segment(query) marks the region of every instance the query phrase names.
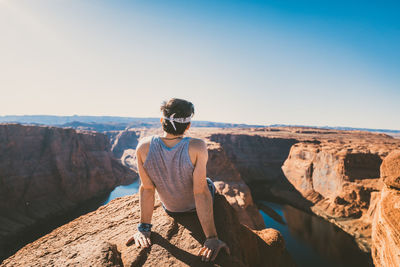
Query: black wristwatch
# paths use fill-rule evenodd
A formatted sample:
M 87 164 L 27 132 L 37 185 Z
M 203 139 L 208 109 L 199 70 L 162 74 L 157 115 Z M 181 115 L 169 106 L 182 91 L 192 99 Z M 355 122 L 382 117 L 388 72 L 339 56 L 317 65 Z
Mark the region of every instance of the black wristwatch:
M 137 231 L 144 232 L 150 232 L 152 227 L 152 224 L 146 223 L 140 223 L 137 228 L 139 230 Z

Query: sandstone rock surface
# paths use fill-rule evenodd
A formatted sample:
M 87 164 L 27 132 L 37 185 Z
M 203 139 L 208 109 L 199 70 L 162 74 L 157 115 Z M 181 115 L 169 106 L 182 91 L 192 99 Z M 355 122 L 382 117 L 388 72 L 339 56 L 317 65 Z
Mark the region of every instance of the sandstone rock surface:
M 0 260 L 15 243 L 24 240 L 23 232 L 28 232 L 32 227 L 41 226 L 49 222 L 52 218 L 72 209 L 80 203 L 104 193 L 109 192 L 117 185 L 132 183 L 137 176 L 134 172 L 123 166 L 111 154 L 109 141 L 105 135 L 94 132 L 82 132 L 71 129 L 65 129 L 53 127 L 31 126 L 25 126 L 18 124 L 0 124 Z
M 37 266 L 230 266 L 293 266 L 293 263 L 284 246 L 284 241 L 277 230 L 269 229 L 255 232 L 239 223 L 235 212 L 222 195 L 216 194 L 214 206 L 216 227 L 220 238 L 225 241 L 232 251 L 230 256 L 221 251 L 214 263 L 203 263 L 196 254 L 203 243 L 205 238 L 196 214 L 189 214 L 171 217 L 166 214 L 157 199 L 153 217 L 153 232 L 151 237 L 153 244 L 150 248 L 137 249 L 134 245 L 126 246 L 125 242 L 134 234 L 140 216 L 138 194 L 115 199 L 95 211 L 82 216 L 58 228 L 32 243 L 27 245 L 2 263 L 2 267 L 17 266 L 29 266 L 33 263 Z
M 372 229 L 372 256 L 376 267 L 391 267 L 400 266 L 400 150 L 397 150 L 388 155 L 383 162 L 381 169 L 382 178 L 385 184 L 380 195 L 380 199 L 378 200 L 377 207 L 373 220 Z
M 366 251 L 370 250 L 371 227 L 371 218 L 368 214 L 372 193 L 381 191 L 382 186 L 379 169 L 383 159 L 390 150 L 390 146 L 386 147 L 378 143 L 376 147 L 368 147 L 358 144 L 329 142 L 323 141 L 318 144 L 300 142 L 292 146 L 289 155 L 282 168 L 286 177 L 304 197 L 313 204 L 309 207 L 314 213 L 331 221 L 349 233 L 355 236 L 361 248 Z

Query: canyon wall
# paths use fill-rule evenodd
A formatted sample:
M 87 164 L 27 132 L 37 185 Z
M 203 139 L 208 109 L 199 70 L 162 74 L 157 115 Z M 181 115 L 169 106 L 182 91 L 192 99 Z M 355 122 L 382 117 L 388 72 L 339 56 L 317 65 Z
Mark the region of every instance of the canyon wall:
M 357 238 L 358 243 L 363 250 L 368 251 L 370 246 L 371 230 L 371 216 L 367 215 L 370 205 L 371 193 L 380 191 L 381 187 L 379 168 L 383 157 L 388 153 L 378 150 L 372 151 L 364 147 L 358 146 L 345 145 L 334 142 L 322 142 L 319 144 L 313 144 L 300 142 L 296 144 L 291 148 L 289 156 L 282 167 L 286 177 L 304 197 L 313 203 L 311 210 L 316 214 L 334 223 Z
M 388 155 L 383 162 L 381 169 L 381 175 L 384 185 L 382 190 L 379 195 L 376 206 L 376 211 L 373 218 L 372 229 L 372 256 L 376 267 L 393 267 L 400 266 L 400 150 L 397 150 Z
M 266 229 L 259 231 L 253 231 L 241 224 L 232 208 L 223 196 L 217 194 L 215 198 L 215 222 L 219 238 L 228 244 L 232 255 L 227 255 L 225 251 L 221 251 L 215 261 L 211 263 L 202 262 L 197 254 L 205 239 L 200 223 L 195 213 L 171 217 L 166 214 L 157 199 L 153 216 L 153 231 L 151 236 L 153 245 L 149 248 L 137 248 L 133 245 L 126 245 L 126 241 L 135 233 L 140 216 L 138 194 L 112 200 L 111 202 L 95 211 L 82 216 L 56 229 L 45 236 L 26 246 L 4 261 L 2 266 L 29 266 L 33 263 L 38 266 L 200 266 L 295 266 L 286 250 L 282 236 L 275 229 Z
M 53 218 L 73 209 L 79 204 L 92 198 L 111 191 L 116 185 L 132 183 L 137 177 L 136 173 L 123 166 L 112 156 L 108 139 L 105 135 L 94 132 L 81 132 L 71 129 L 65 129 L 53 127 L 25 126 L 18 124 L 0 124 L 0 259 L 14 246 L 24 243 L 25 234 L 29 234 L 30 229 L 50 223 Z

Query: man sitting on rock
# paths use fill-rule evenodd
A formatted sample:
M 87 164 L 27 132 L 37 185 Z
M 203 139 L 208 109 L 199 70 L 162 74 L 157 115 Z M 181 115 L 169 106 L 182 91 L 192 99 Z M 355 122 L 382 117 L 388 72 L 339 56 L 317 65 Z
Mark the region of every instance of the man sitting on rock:
M 151 243 L 150 235 L 152 226 L 151 222 L 154 206 L 156 189 L 166 213 L 172 216 L 183 213 L 196 212 L 207 240 L 197 254 L 205 261 L 213 261 L 223 247 L 229 255 L 230 251 L 227 245 L 218 238 L 214 222 L 213 207 L 214 194 L 216 189 L 212 181 L 206 177 L 206 166 L 208 158 L 207 144 L 202 140 L 183 136 L 190 127 L 192 117 L 194 113 L 194 107 L 192 103 L 182 99 L 174 98 L 162 104 L 161 109 L 163 116 L 160 120 L 164 131 L 163 136 L 154 135 L 143 139 L 139 142 L 136 152 L 139 175 L 141 180 L 140 195 L 141 218 L 137 233 L 127 241 L 127 245 L 134 241 L 137 247 L 149 247 Z

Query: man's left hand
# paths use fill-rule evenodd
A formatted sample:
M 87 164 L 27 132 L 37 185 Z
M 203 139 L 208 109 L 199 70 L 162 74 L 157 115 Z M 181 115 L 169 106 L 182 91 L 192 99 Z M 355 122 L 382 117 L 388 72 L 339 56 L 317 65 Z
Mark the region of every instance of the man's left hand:
M 228 246 L 222 241 L 217 238 L 210 238 L 205 241 L 205 242 L 202 248 L 199 250 L 198 255 L 202 257 L 202 261 L 214 261 L 218 254 L 221 249 L 224 248 L 227 254 L 230 255 L 230 251 Z

